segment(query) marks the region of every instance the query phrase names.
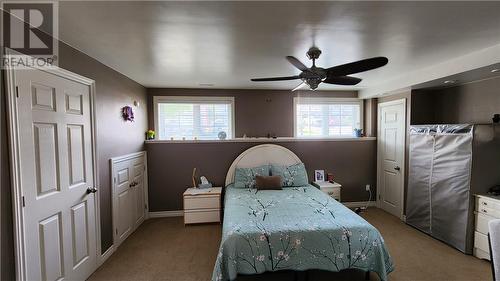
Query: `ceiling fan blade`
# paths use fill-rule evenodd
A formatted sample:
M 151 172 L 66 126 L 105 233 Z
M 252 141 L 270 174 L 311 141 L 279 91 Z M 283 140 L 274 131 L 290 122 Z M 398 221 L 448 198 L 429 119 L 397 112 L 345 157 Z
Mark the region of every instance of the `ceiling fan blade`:
M 258 82 L 261 81 L 276 81 L 293 80 L 301 78 L 297 75 L 294 76 L 277 77 L 267 78 L 254 78 L 250 80 L 253 81 Z
M 297 68 L 302 71 L 307 71 L 309 68 L 306 66 L 296 58 L 292 56 L 287 56 L 286 59 L 293 65 Z
M 343 76 L 347 75 L 366 71 L 381 67 L 388 63 L 388 59 L 385 57 L 375 57 L 371 58 L 362 60 L 333 67 L 326 69 L 328 77 L 339 76 Z
M 297 86 L 293 89 L 292 88 L 292 92 L 300 89 L 304 86 L 307 85 L 305 82 L 303 82 Z
M 361 82 L 363 80 L 361 79 L 356 77 L 344 76 L 337 76 L 335 77 L 330 77 L 322 81 L 324 83 L 342 85 L 355 85 Z

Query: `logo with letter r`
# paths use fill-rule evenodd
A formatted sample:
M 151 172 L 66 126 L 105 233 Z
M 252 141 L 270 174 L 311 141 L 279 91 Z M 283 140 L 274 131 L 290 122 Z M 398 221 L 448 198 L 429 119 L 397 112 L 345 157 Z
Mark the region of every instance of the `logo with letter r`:
M 11 2 L 7 3 L 2 3 L 3 23 L 2 34 L 3 42 L 3 46 L 10 48 L 26 55 L 39 56 L 46 56 L 55 55 L 55 47 L 57 43 L 55 38 L 57 38 L 55 20 L 55 7 L 56 3 L 50 2 L 33 2 L 29 3 L 17 2 Z

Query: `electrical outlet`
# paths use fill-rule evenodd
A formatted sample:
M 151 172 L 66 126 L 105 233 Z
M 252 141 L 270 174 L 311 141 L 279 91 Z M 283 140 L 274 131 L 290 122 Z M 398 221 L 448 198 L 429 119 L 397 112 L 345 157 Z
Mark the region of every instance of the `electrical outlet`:
M 370 191 L 370 186 L 368 183 L 365 187 L 366 191 Z

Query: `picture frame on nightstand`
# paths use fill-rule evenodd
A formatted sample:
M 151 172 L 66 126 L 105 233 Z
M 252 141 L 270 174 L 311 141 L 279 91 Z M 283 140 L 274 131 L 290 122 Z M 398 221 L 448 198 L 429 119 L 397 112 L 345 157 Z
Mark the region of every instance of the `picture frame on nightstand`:
M 314 181 L 317 182 L 324 182 L 325 180 L 325 171 L 323 170 L 315 170 L 314 173 Z

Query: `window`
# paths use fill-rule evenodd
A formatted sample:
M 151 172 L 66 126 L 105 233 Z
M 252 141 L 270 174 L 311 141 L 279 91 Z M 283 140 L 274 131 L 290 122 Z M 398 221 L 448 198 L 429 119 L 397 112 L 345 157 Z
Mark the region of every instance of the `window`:
M 358 129 L 362 128 L 362 100 L 356 99 L 328 98 L 306 98 L 296 97 L 294 100 L 294 133 L 295 137 L 304 138 L 320 138 L 343 137 L 350 137 L 354 136 L 354 129 Z
M 154 96 L 155 120 L 155 127 L 157 134 L 157 139 L 164 140 L 168 140 L 172 139 L 177 140 L 185 138 L 187 140 L 199 139 L 200 140 L 213 140 L 218 139 L 219 132 L 225 132 L 228 140 L 234 137 L 234 97 L 194 97 L 166 96 Z

